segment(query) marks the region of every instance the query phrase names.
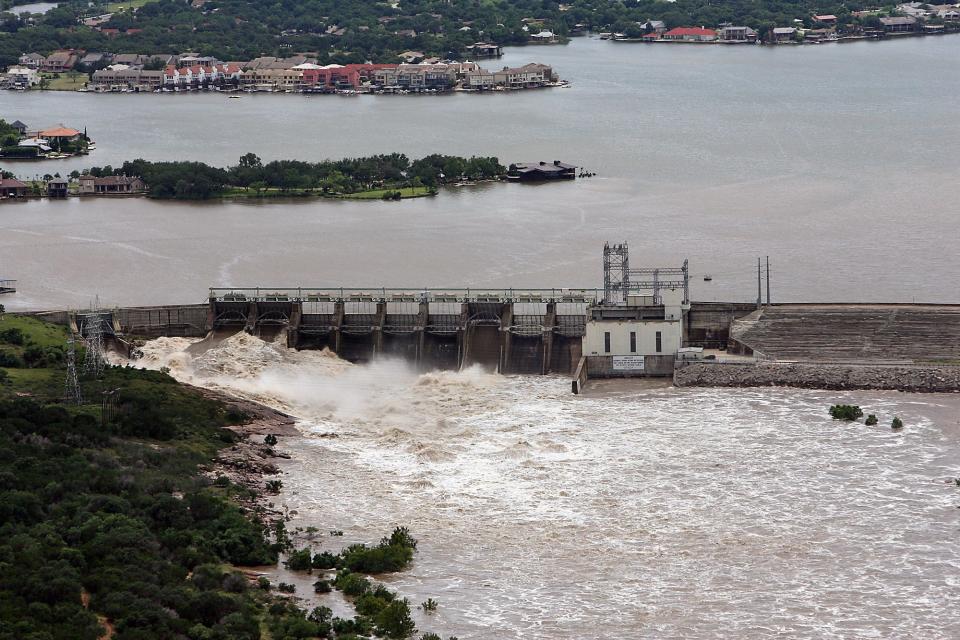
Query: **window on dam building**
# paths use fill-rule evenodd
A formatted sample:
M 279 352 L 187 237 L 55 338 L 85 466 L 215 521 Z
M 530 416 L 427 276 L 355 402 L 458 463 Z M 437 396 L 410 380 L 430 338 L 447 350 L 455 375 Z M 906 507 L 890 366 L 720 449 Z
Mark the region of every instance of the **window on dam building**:
M 611 353 L 611 332 L 604 332 L 604 349 L 605 353 Z
M 630 352 L 633 353 L 637 352 L 636 332 L 631 330 L 630 335 Z
M 659 353 L 662 351 L 662 331 L 657 331 L 655 336 L 656 344 L 656 352 Z

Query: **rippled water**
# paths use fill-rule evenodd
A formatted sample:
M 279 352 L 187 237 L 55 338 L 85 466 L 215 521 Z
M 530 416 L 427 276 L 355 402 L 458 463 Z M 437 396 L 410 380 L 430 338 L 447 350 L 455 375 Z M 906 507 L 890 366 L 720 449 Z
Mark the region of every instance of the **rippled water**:
M 241 334 L 196 358 L 184 353 L 187 341 L 166 339 L 147 345 L 147 364 L 171 366 L 180 379 L 235 391 L 300 415 L 302 437 L 281 439 L 294 458 L 284 465 L 284 501 L 298 514 L 292 525 L 344 530 L 335 544 L 375 540 L 398 524 L 408 525 L 422 542 L 414 566 L 388 581 L 415 604 L 433 596 L 441 604 L 436 614 L 418 617 L 419 628 L 467 638 L 960 638 L 957 538 L 960 497 L 957 435 L 960 398 L 872 392 L 843 393 L 774 389 L 678 389 L 638 384 L 608 385 L 588 396 L 572 396 L 567 379 L 556 377 L 499 377 L 476 370 L 418 375 L 395 361 L 360 368 L 316 352 L 292 352 Z M 845 425 L 830 420 L 825 408 L 835 401 L 856 402 L 880 417 L 881 426 Z M 908 426 L 896 434 L 887 425 L 898 414 Z

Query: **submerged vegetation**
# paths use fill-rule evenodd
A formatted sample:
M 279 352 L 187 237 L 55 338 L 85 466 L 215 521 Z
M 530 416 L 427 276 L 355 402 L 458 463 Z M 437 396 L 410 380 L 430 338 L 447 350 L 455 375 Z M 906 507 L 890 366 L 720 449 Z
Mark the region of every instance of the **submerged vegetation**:
M 864 415 L 864 413 L 860 406 L 854 405 L 838 404 L 830 406 L 829 413 L 833 419 L 851 422 L 856 421 Z M 879 423 L 878 417 L 874 414 L 868 414 L 863 424 L 869 426 L 873 426 Z M 900 430 L 904 426 L 902 420 L 898 417 L 893 417 L 891 425 L 892 430 Z
M 6 360 L 0 367 L 0 607 L 0 640 L 152 640 L 158 638 L 201 640 L 283 640 L 301 638 L 409 637 L 415 631 L 407 601 L 354 571 L 398 571 L 409 566 L 417 543 L 402 526 L 375 546 L 352 545 L 339 554 L 294 551 L 283 519 L 267 523 L 258 509 L 244 510 L 235 498 L 250 498 L 254 490 L 219 475 L 201 473 L 221 449 L 240 438 L 230 427 L 244 415 L 183 386 L 163 372 L 108 366 L 100 378 L 82 377 L 83 403 L 63 402 L 65 329 L 28 318 L 0 315 L 0 352 Z M 288 599 L 294 585 L 278 583 L 275 594 L 268 578 L 250 579 L 240 567 L 275 564 L 284 551 L 290 570 L 341 568 L 333 583 L 356 600 L 356 619 L 336 619 L 325 606 L 306 612 Z
M 148 185 L 150 196 L 155 198 L 192 200 L 225 197 L 273 197 L 318 196 L 375 199 L 397 199 L 435 194 L 438 186 L 453 182 L 498 179 L 505 175 L 507 169 L 494 157 L 476 157 L 466 158 L 436 154 L 412 161 L 403 153 L 317 162 L 286 160 L 264 162 L 252 152 L 240 157 L 237 165 L 226 168 L 214 167 L 201 162 L 152 162 L 140 159 L 127 162 L 116 168 L 111 166 L 90 168 L 89 173 L 95 176 L 117 175 L 138 176 Z
M 829 413 L 834 420 L 854 421 L 863 416 L 863 411 L 859 406 L 853 405 L 838 404 L 830 407 Z

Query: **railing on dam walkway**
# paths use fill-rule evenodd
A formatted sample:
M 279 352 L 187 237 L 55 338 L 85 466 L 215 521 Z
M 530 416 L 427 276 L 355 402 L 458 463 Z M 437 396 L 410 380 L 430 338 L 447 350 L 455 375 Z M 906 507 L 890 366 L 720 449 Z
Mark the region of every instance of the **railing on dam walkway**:
M 314 287 L 280 288 L 255 287 L 251 288 L 209 288 L 210 301 L 225 302 L 447 302 L 471 303 L 484 302 L 514 303 L 521 302 L 561 302 L 593 304 L 602 299 L 602 289 L 546 288 L 542 289 L 450 288 L 390 288 Z

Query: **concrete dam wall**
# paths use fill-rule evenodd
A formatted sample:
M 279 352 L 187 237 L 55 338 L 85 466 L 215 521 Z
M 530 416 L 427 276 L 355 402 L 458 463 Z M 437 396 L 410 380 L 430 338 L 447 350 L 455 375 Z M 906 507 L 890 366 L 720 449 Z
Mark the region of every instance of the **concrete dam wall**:
M 113 329 L 108 337 L 118 349 L 128 348 L 130 338 L 153 338 L 165 336 L 204 338 L 214 332 L 221 336 L 242 330 L 271 341 L 283 333 L 290 349 L 329 349 L 350 362 L 363 363 L 380 357 L 401 358 L 424 370 L 439 369 L 455 370 L 476 364 L 506 374 L 573 374 L 579 361 L 589 305 L 598 302 L 600 291 L 550 289 L 546 290 L 450 291 L 382 291 L 371 294 L 338 292 L 327 295 L 303 295 L 212 293 L 208 303 L 120 308 L 99 311 L 107 318 L 105 325 Z M 686 345 L 725 348 L 732 320 L 753 313 L 756 305 L 735 303 L 693 303 L 687 317 Z M 77 311 L 55 311 L 32 314 L 77 330 Z

